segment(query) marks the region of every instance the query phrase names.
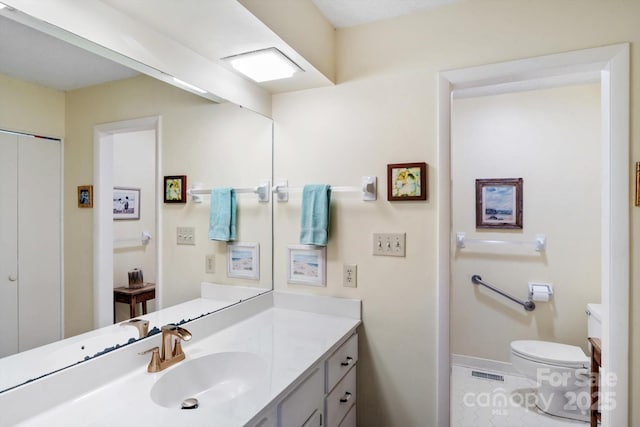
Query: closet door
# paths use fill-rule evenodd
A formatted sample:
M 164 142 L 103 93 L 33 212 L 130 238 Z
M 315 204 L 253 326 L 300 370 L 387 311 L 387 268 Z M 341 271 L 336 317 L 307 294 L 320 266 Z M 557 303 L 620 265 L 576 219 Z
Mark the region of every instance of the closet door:
M 20 135 L 18 146 L 18 263 L 19 267 L 18 306 L 19 351 L 24 351 L 60 339 L 62 327 L 61 314 L 62 301 L 61 282 L 61 229 L 61 141 Z
M 17 207 L 17 178 L 18 136 L 0 132 L 0 260 L 0 324 L 3 328 L 0 338 L 0 357 L 16 353 L 18 349 L 18 295 L 17 222 L 18 218 Z

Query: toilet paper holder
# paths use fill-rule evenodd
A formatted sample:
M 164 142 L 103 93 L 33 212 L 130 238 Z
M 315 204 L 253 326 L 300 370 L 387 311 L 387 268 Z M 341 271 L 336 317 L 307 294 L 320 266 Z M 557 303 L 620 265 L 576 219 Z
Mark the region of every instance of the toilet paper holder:
M 548 283 L 532 282 L 528 282 L 529 296 L 529 300 L 536 301 L 550 301 L 554 293 L 552 284 Z

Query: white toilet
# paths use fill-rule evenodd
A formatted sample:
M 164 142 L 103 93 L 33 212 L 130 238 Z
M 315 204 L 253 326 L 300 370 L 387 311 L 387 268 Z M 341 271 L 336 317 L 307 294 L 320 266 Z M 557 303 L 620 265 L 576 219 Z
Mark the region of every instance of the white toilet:
M 511 342 L 511 360 L 514 368 L 525 376 L 538 384 L 536 391 L 536 404 L 540 410 L 549 414 L 581 421 L 589 421 L 589 408 L 590 404 L 589 385 L 589 378 L 590 358 L 584 353 L 580 347 L 558 343 L 532 340 L 520 340 Z M 588 324 L 588 337 L 601 337 L 601 304 L 587 304 Z

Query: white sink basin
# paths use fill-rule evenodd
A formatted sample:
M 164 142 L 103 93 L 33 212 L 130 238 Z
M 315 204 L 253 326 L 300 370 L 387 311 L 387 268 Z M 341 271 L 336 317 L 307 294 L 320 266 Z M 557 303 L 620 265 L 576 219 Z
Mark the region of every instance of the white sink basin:
M 242 396 L 255 389 L 258 384 L 263 383 L 267 372 L 267 363 L 255 354 L 243 352 L 225 352 L 206 355 L 193 360 L 180 362 L 157 381 L 151 389 L 151 398 L 157 404 L 164 407 L 180 409 L 185 399 L 196 398 L 201 406 L 212 406 L 230 401 Z

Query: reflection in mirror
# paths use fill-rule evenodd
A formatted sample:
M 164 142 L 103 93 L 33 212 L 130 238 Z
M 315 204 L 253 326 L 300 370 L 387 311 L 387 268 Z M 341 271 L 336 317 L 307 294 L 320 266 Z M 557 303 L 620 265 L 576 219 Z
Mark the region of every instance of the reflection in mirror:
M 101 188 L 94 180 L 93 134 L 95 126 L 145 117 L 156 117 L 159 129 L 151 136 L 153 154 L 132 151 L 144 135 L 127 135 L 113 151 L 113 185 L 140 189 L 140 219 L 113 222 L 112 248 L 109 262 L 113 263 L 113 287 L 129 287 L 128 272 L 138 267 L 144 274 L 144 281 L 156 283 L 155 298 L 148 302 L 148 314 L 135 313 L 149 322 L 150 332 L 166 323 L 189 321 L 272 289 L 271 202 L 259 202 L 256 194 L 237 193 L 236 242 L 247 243 L 256 248 L 259 260 L 257 277 L 228 277 L 227 242 L 209 240 L 210 195 L 201 195 L 202 203 L 194 203 L 189 195 L 185 203 L 163 203 L 163 176 L 186 176 L 187 187 L 199 182 L 205 190 L 224 187 L 247 188 L 272 179 L 272 123 L 270 119 L 229 103 L 218 104 L 145 75 L 118 68 L 121 73 L 110 79 L 80 83 L 76 80 L 71 86 L 56 86 L 48 80 L 57 69 L 52 62 L 47 66 L 28 66 L 29 76 L 20 71 L 19 60 L 26 61 L 15 50 L 18 41 L 30 36 L 49 40 L 43 49 L 31 38 L 28 44 L 42 57 L 51 61 L 61 49 L 73 49 L 58 40 L 52 40 L 37 31 L 0 16 L 1 40 L 10 41 L 14 46 L 0 45 L 3 59 L 0 70 L 0 130 L 59 138 L 64 145 L 60 187 L 64 245 L 59 256 L 60 276 L 64 278 L 58 300 L 35 295 L 36 303 L 58 306 L 57 333 L 29 346 L 3 352 L 0 361 L 0 392 L 139 339 L 139 329 L 128 324 L 129 306 L 114 302 L 110 293 L 108 303 L 118 323 L 94 330 L 93 275 L 93 222 L 98 208 L 79 208 L 77 186 L 93 185 L 93 197 L 112 192 L 112 188 Z M 152 237 L 148 245 L 114 243 L 140 234 L 147 230 Z M 193 230 L 193 244 L 177 245 L 177 233 L 184 226 Z M 23 324 L 42 325 L 47 321 L 36 312 L 31 318 L 21 319 Z M 17 311 L 18 304 L 35 304 L 14 299 L 10 310 L 1 309 L 3 324 L 8 313 Z M 80 69 L 79 63 L 66 53 L 61 63 Z M 87 74 L 94 76 L 114 65 L 108 61 Z M 21 173 L 31 177 L 37 169 L 27 164 Z M 143 168 L 145 181 L 136 181 Z M 41 196 L 30 192 L 30 199 L 39 200 Z M 3 246 L 0 256 L 5 257 L 8 249 Z M 22 340 L 16 325 L 16 340 Z M 2 270 L 3 280 L 11 275 Z M 63 71 L 61 75 L 68 78 L 70 71 Z M 23 56 L 27 50 L 21 48 L 17 50 Z M 2 305 L 9 303 L 3 294 Z M 15 246 L 10 258 L 17 256 Z M 47 215 L 44 206 L 39 215 Z

